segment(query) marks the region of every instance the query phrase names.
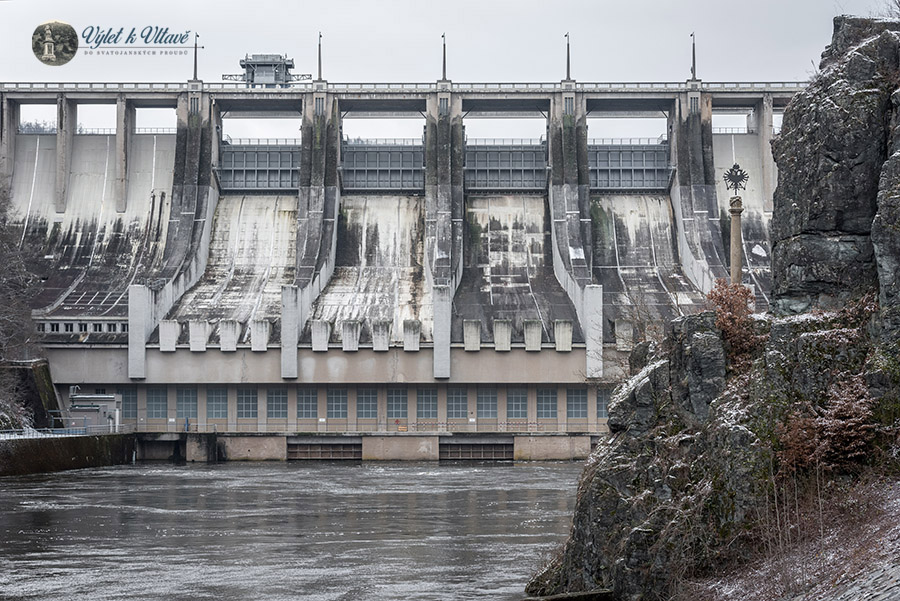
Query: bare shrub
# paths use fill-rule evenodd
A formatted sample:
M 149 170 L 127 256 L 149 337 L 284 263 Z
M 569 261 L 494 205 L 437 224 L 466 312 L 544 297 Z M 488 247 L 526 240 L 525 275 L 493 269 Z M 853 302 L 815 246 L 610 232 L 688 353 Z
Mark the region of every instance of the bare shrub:
M 757 348 L 761 340 L 760 336 L 755 333 L 750 316 L 751 291 L 741 284 L 730 284 L 723 278 L 719 278 L 707 297 L 714 307 L 716 314 L 716 326 L 722 333 L 730 359 L 734 362 L 738 359 L 748 355 Z

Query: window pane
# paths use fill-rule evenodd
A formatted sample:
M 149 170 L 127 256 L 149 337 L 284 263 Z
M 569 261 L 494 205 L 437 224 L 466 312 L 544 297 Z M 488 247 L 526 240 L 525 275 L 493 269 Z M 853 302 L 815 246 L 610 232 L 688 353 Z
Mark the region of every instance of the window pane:
M 357 389 L 357 417 L 361 419 L 373 419 L 377 418 L 377 389 L 366 388 L 364 389 Z
M 176 417 L 180 419 L 189 418 L 197 418 L 197 392 L 196 388 L 176 388 Z
M 287 419 L 287 392 L 286 388 L 280 387 L 267 389 L 267 418 L 278 419 Z
M 586 389 L 573 389 L 571 388 L 567 390 L 567 418 L 572 419 L 587 418 L 587 393 Z
M 545 389 L 539 388 L 537 391 L 537 418 L 557 418 L 557 393 L 556 389 Z
M 495 388 L 477 388 L 477 416 L 480 418 L 497 418 L 497 393 Z
M 507 390 L 507 419 L 527 419 L 527 389 L 521 388 L 511 388 Z
M 406 388 L 388 388 L 387 393 L 387 417 L 394 419 L 403 419 L 407 418 L 408 408 L 408 397 Z
M 449 419 L 466 419 L 468 412 L 467 401 L 467 390 L 464 388 L 448 388 L 447 393 L 447 410 Z
M 602 419 L 604 418 L 608 418 L 608 405 L 609 403 L 611 390 L 608 388 L 597 388 L 597 410 L 598 418 Z
M 347 389 L 328 389 L 327 394 L 327 417 L 337 419 L 347 419 Z
M 212 419 L 227 419 L 227 388 L 223 387 L 211 387 L 207 389 L 207 418 Z
M 137 392 L 135 387 L 124 387 L 117 390 L 117 393 L 122 395 L 122 419 L 137 418 Z
M 297 417 L 301 419 L 317 419 L 318 405 L 317 390 L 314 388 L 302 387 L 297 390 L 298 399 L 297 402 Z
M 240 418 L 254 419 L 258 417 L 257 389 L 253 388 L 239 388 L 237 391 L 237 417 Z
M 148 419 L 163 419 L 167 418 L 167 391 L 166 387 L 149 387 L 147 390 L 147 415 Z
M 433 388 L 417 389 L 417 418 L 437 418 L 437 390 Z

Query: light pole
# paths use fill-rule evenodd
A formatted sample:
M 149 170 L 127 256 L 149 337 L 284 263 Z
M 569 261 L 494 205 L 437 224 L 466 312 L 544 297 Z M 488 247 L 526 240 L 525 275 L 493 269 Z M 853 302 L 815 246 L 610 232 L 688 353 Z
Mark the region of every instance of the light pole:
M 742 247 L 741 214 L 743 210 L 742 200 L 737 191 L 746 188 L 746 183 L 749 178 L 748 174 L 735 163 L 724 175 L 727 189 L 734 190 L 734 194 L 729 201 L 729 212 L 731 216 L 730 241 L 731 281 L 733 285 L 740 284 L 742 280 Z

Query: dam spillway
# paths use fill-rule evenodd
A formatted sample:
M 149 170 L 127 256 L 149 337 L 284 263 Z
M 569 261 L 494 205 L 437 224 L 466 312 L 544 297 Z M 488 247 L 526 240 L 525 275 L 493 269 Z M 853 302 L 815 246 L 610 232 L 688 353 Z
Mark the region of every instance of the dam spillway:
M 743 238 L 746 284 L 754 287 L 757 309 L 764 309 L 771 284 L 769 228 L 774 167 L 768 147 L 773 113 L 782 109 L 802 84 L 734 83 L 594 84 L 568 81 L 550 84 L 338 84 L 314 82 L 268 88 L 212 83 L 28 87 L 23 84 L 0 84 L 0 172 L 23 247 L 31 248 L 44 285 L 33 303 L 33 318 L 45 346 L 58 394 L 66 402 L 70 386 L 119 394 L 124 421 L 139 430 L 169 432 L 187 426 L 191 431 L 311 433 L 514 434 L 522 457 L 547 451 L 527 436 L 556 434 L 585 439 L 604 429 L 608 393 L 623 376 L 621 357 L 658 321 L 697 311 L 715 280 L 728 274 L 727 197 L 720 173 L 738 161 L 754 174 L 745 196 Z M 302 136 L 265 141 L 231 141 L 221 136 L 223 114 L 297 116 Z M 340 126 L 345 117 L 425 116 L 421 140 L 345 140 Z M 587 117 L 664 114 L 668 133 L 657 139 L 590 139 Z M 548 131 L 541 140 L 479 140 L 465 136 L 466 118 L 541 116 Z M 118 123 L 113 134 L 76 133 L 79 104 L 115 103 Z M 18 133 L 19 107 L 30 102 L 57 105 L 56 131 L 39 134 Z M 146 106 L 174 108 L 177 128 L 167 133 L 140 132 L 133 115 Z M 749 124 L 741 133 L 715 131 L 713 111 L 746 110 Z

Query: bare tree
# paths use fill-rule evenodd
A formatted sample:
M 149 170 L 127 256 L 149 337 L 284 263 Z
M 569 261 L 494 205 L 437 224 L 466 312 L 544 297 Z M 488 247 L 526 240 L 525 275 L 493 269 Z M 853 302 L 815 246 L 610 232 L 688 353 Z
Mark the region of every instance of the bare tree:
M 35 353 L 36 347 L 29 302 L 33 294 L 37 280 L 27 267 L 26 254 L 19 246 L 14 230 L 8 223 L 9 197 L 8 191 L 2 190 L 0 194 L 0 285 L 0 363 L 30 358 Z M 26 417 L 24 409 L 24 399 L 17 398 L 18 379 L 11 370 L 3 369 L 0 373 L 0 428 L 20 426 Z
M 895 19 L 900 19 L 900 0 L 884 0 L 884 5 L 882 11 L 882 16 Z

